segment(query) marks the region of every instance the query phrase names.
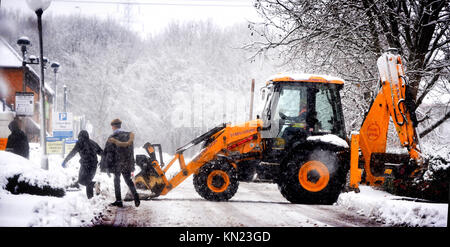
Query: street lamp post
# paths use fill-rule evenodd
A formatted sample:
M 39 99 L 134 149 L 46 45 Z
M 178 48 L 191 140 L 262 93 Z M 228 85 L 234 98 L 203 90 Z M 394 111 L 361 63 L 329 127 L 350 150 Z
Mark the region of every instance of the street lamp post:
M 57 96 L 57 74 L 60 66 L 58 62 L 52 62 L 51 67 L 53 69 L 54 75 L 54 89 L 55 93 L 54 100 L 54 112 L 56 112 L 58 111 Z
M 22 54 L 22 62 L 23 76 L 23 80 L 22 91 L 25 92 L 26 90 L 26 77 L 25 79 L 26 71 L 27 67 L 25 66 L 28 64 L 38 64 L 33 61 L 31 62 L 33 63 L 27 62 L 27 56 L 26 58 L 27 52 L 27 47 L 32 44 L 28 37 L 24 36 L 23 36 L 19 38 L 17 42 L 17 45 L 20 46 Z
M 27 65 L 30 64 L 39 64 L 39 59 L 38 59 L 33 55 L 27 56 L 27 47 L 31 45 L 31 42 L 29 38 L 25 36 L 23 36 L 18 39 L 17 44 L 21 49 L 22 55 L 22 64 L 23 76 L 22 81 L 23 85 L 22 86 L 22 92 L 26 94 L 26 77 L 28 69 Z M 23 124 L 22 128 L 25 129 L 26 121 L 24 121 Z
M 64 97 L 63 108 L 63 112 L 67 112 L 67 89 L 66 85 L 63 86 L 64 90 Z
M 18 39 L 17 44 L 21 49 L 22 54 L 22 58 L 23 78 L 22 92 L 26 92 L 26 79 L 27 65 L 30 64 L 36 65 L 40 63 L 39 59 L 36 56 L 32 55 L 27 56 L 28 50 L 27 52 L 27 47 L 31 45 L 31 42 L 28 37 L 24 36 L 23 36 Z M 44 57 L 44 62 L 45 62 L 45 58 Z M 45 63 L 44 64 L 45 67 Z
M 40 86 L 40 98 L 39 96 L 40 104 L 40 143 L 42 152 L 41 155 L 41 168 L 47 170 L 48 170 L 48 161 L 46 143 L 46 115 L 44 101 L 45 97 L 44 70 L 43 44 L 42 31 L 42 15 L 45 10 L 50 6 L 52 0 L 26 0 L 27 4 L 31 10 L 35 12 L 37 16 L 37 20 L 39 37 L 41 69 Z

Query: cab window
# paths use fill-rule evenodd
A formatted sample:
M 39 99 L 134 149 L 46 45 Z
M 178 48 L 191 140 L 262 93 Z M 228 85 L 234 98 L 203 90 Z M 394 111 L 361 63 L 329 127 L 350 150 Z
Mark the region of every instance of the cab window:
M 276 111 L 274 117 L 276 119 L 284 119 L 288 118 L 294 121 L 305 121 L 304 116 L 306 112 L 307 101 L 306 100 L 306 87 L 298 86 L 291 86 L 287 85 L 282 87 L 280 91 L 280 95 Z

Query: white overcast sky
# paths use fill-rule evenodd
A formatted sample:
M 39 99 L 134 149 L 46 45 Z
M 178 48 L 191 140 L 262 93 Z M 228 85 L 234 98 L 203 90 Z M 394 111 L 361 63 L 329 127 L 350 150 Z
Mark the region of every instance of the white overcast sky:
M 228 26 L 249 20 L 254 21 L 258 19 L 258 15 L 253 5 L 253 0 L 53 0 L 50 6 L 44 14 L 44 19 L 46 14 L 59 15 L 76 14 L 94 16 L 105 18 L 110 17 L 118 19 L 122 24 L 127 25 L 144 36 L 151 33 L 156 33 L 162 30 L 166 25 L 172 21 L 207 20 L 211 20 L 215 23 L 221 26 Z M 27 6 L 25 0 L 1 0 L 1 8 L 8 9 L 17 9 L 21 10 L 26 14 L 32 14 L 32 12 Z

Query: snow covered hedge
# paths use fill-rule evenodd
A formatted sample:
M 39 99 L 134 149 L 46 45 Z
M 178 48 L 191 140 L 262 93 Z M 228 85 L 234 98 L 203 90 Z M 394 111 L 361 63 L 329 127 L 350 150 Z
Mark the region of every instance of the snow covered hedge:
M 443 148 L 432 153 L 428 153 L 426 159 L 426 169 L 422 172 L 418 172 L 419 176 L 412 179 L 401 181 L 400 180 L 391 182 L 396 186 L 385 186 L 386 191 L 398 195 L 425 199 L 437 202 L 448 202 L 449 196 L 450 165 L 450 148 Z
M 338 199 L 337 204 L 345 207 L 356 212 L 357 214 L 368 217 L 379 222 L 383 222 L 387 226 L 427 227 L 445 227 L 447 223 L 447 207 L 445 204 L 433 203 L 419 203 L 414 201 L 410 198 L 392 195 L 384 191 L 367 186 L 360 186 L 361 192 L 359 193 L 352 192 L 342 193 Z
M 69 176 L 65 172 L 60 169 L 46 170 L 41 169 L 40 167 L 29 160 L 10 152 L 0 151 L 0 189 L 9 191 L 14 194 L 19 194 L 24 193 L 38 195 L 47 195 L 59 197 L 63 197 L 65 194 L 65 188 L 74 183 L 74 178 Z
M 429 161 L 428 170 L 424 174 L 422 178 L 423 182 L 422 183 L 423 185 L 421 189 L 425 192 L 429 193 L 425 196 L 431 199 L 436 199 L 442 202 L 448 202 L 449 198 L 449 191 L 450 169 L 450 152 L 443 153 L 438 153 L 432 157 Z

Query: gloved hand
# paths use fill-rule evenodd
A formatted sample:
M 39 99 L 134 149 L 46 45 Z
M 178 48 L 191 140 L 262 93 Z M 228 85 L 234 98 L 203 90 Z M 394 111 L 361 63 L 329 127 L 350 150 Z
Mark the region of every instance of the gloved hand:
M 65 168 L 67 167 L 66 164 L 67 163 L 63 161 L 62 163 L 62 167 Z

